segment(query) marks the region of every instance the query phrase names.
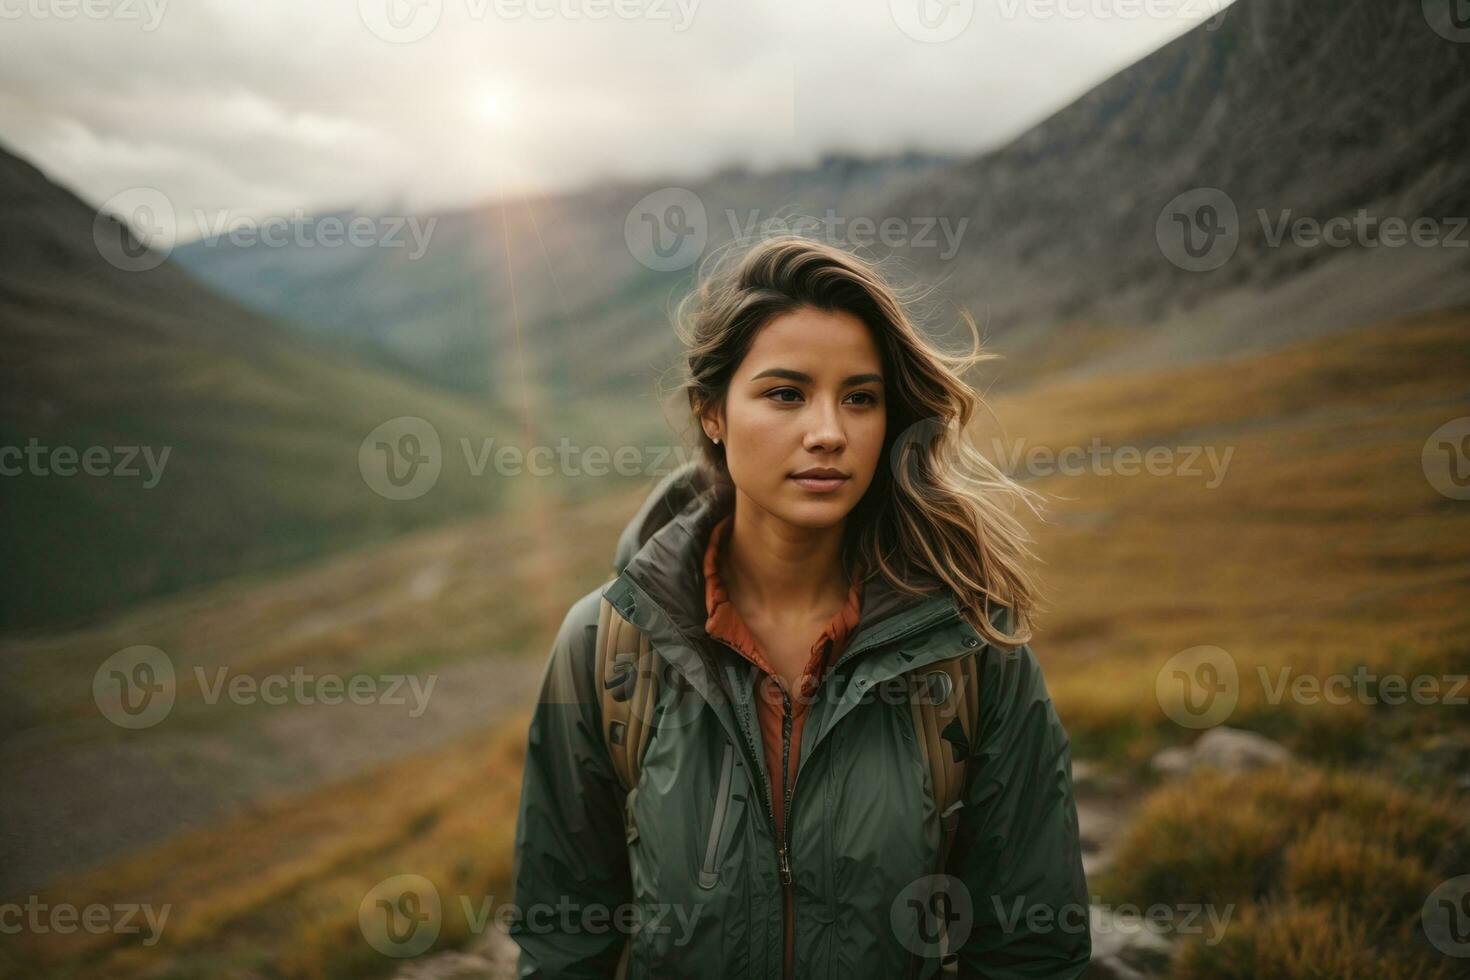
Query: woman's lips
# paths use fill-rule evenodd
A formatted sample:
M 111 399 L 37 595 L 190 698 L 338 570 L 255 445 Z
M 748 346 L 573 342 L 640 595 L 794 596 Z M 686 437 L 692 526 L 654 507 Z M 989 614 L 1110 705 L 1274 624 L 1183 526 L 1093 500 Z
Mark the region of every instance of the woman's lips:
M 831 492 L 839 488 L 846 482 L 847 478 L 843 477 L 808 477 L 792 476 L 792 480 L 805 489 L 816 492 Z

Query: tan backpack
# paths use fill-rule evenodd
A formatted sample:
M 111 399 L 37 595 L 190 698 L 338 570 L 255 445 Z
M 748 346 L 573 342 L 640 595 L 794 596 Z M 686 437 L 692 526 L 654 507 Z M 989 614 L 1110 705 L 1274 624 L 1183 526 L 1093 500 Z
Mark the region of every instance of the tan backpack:
M 648 637 L 623 618 L 605 597 L 601 599 L 596 637 L 596 666 L 601 703 L 603 736 L 625 796 L 638 782 L 641 765 L 653 729 L 647 723 L 657 699 L 660 679 Z M 941 874 L 958 821 L 966 767 L 966 751 L 979 720 L 979 684 L 976 658 L 968 654 L 923 667 L 921 691 L 929 695 L 912 700 L 915 729 L 929 772 L 943 832 Z

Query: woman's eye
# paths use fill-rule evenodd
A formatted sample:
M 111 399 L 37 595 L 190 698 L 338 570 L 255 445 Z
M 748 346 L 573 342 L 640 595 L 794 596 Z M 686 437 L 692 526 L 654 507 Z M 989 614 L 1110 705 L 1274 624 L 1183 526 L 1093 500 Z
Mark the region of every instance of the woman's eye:
M 866 404 L 870 405 L 877 404 L 878 399 L 873 393 L 865 391 L 855 392 L 851 397 L 860 398 L 860 404 Z
M 793 388 L 779 388 L 766 393 L 766 397 L 771 398 L 777 401 L 789 403 L 791 399 L 781 398 L 782 394 L 789 394 L 795 396 L 798 400 L 800 397 L 800 392 Z

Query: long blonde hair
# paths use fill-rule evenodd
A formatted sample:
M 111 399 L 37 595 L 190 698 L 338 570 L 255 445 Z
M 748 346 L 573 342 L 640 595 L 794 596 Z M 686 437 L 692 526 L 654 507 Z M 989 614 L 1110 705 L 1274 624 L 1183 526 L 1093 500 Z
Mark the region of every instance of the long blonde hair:
M 905 594 L 926 594 L 912 580 L 924 574 L 953 591 L 967 621 L 990 642 L 1010 647 L 1029 642 L 1039 596 L 1029 566 L 1035 562 L 1027 531 L 1013 512 L 1018 502 L 1040 516 L 1041 496 L 1011 479 L 963 439 L 966 426 L 985 402 L 961 377 L 969 367 L 996 356 L 982 351 L 978 328 L 968 313 L 962 314 L 974 340 L 968 353 L 950 355 L 936 348 L 916 328 L 897 289 L 881 275 L 876 264 L 843 248 L 794 235 L 779 235 L 748 244 L 738 241 L 712 254 L 700 268 L 696 286 L 678 305 L 673 320 L 685 348 L 686 372 L 682 386 L 695 420 L 705 407 L 721 403 L 758 330 L 774 316 L 804 306 L 851 313 L 867 324 L 883 357 L 887 417 L 884 458 L 864 496 L 848 516 L 842 561 L 855 582 L 880 574 Z M 715 445 L 695 423 L 702 467 L 712 487 L 730 487 L 723 445 Z M 1011 610 L 1010 634 L 991 624 L 994 604 Z

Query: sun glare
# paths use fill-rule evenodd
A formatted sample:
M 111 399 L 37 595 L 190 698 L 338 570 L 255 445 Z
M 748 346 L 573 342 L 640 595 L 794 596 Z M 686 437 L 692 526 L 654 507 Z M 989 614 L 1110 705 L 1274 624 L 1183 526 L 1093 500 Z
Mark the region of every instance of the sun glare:
M 485 124 L 498 125 L 508 122 L 512 116 L 512 106 L 510 94 L 504 86 L 496 85 L 482 85 L 472 92 L 469 102 L 470 114 L 478 121 Z

